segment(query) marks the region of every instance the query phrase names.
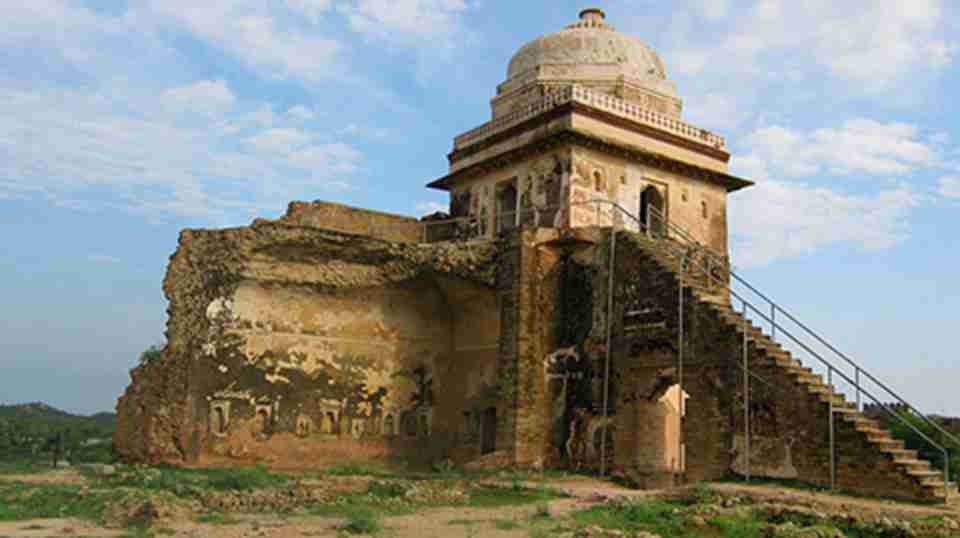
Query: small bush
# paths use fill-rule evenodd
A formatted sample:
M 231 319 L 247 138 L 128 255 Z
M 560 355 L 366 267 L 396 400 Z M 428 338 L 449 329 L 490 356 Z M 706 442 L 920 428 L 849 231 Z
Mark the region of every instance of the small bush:
M 538 504 L 534 513 L 532 517 L 536 519 L 548 519 L 552 518 L 552 513 L 549 504 L 544 502 Z
M 365 534 L 372 535 L 380 533 L 383 530 L 381 518 L 377 513 L 371 510 L 355 510 L 347 515 L 347 520 L 340 529 L 351 534 Z
M 198 515 L 195 520 L 196 522 L 201 523 L 217 525 L 231 525 L 240 523 L 240 521 L 222 513 L 216 512 L 212 512 Z
M 520 523 L 514 520 L 499 519 L 494 522 L 495 528 L 499 530 L 503 530 L 507 531 L 516 529 L 521 527 Z
M 406 493 L 408 489 L 402 484 L 395 482 L 390 482 L 372 481 L 368 484 L 367 493 L 376 497 L 385 498 L 403 497 Z
M 286 476 L 272 473 L 262 466 L 258 465 L 254 467 L 213 469 L 207 471 L 207 485 L 214 489 L 224 490 L 245 491 L 285 485 L 290 480 Z
M 331 476 L 372 476 L 385 477 L 391 474 L 385 467 L 368 464 L 363 464 L 349 463 L 328 468 L 323 470 L 323 474 Z

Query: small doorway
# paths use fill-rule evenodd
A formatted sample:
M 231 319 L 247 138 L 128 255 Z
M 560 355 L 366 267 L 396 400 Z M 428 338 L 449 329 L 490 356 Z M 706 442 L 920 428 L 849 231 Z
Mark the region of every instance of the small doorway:
M 496 429 L 497 425 L 496 408 L 491 407 L 485 410 L 483 414 L 483 419 L 481 429 L 481 454 L 488 454 L 496 451 Z
M 658 189 L 653 186 L 648 186 L 642 192 L 640 198 L 639 217 L 641 221 L 648 229 L 648 231 L 657 235 L 661 235 L 663 230 L 663 223 L 661 217 L 665 219 L 664 200 Z
M 219 434 L 226 434 L 226 417 L 224 411 L 222 407 L 215 407 L 214 410 L 214 415 L 215 419 L 214 424 L 214 433 Z
M 266 409 L 259 409 L 256 414 L 256 423 L 255 427 L 257 435 L 265 436 L 269 434 L 270 414 Z

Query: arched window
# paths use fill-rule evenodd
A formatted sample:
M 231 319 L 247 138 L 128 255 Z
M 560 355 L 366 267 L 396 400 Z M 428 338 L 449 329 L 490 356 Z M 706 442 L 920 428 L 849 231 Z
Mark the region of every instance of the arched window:
M 701 210 L 702 218 L 706 219 L 707 217 L 708 219 L 708 209 L 706 201 L 702 201 L 701 204 Z
M 395 429 L 394 418 L 392 414 L 388 414 L 384 421 L 384 435 L 391 436 L 395 434 Z
M 600 192 L 606 192 L 606 185 L 604 180 L 603 175 L 598 169 L 593 172 L 594 186 L 595 191 Z

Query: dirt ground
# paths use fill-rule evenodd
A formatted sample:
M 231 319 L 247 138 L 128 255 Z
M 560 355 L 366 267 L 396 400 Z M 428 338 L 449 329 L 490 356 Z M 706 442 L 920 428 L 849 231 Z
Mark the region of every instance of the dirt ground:
M 416 514 L 384 517 L 385 536 L 393 538 L 528 538 L 530 528 L 523 525 L 508 530 L 502 520 L 527 521 L 541 507 L 530 505 L 497 508 L 451 507 L 421 509 Z M 228 523 L 200 523 L 190 519 L 160 521 L 154 527 L 154 536 L 171 536 L 177 538 L 201 538 L 213 536 L 228 538 L 261 538 L 343 537 L 339 527 L 344 521 L 339 518 L 304 516 L 277 516 L 266 514 L 232 514 Z M 711 489 L 722 494 L 748 496 L 758 501 L 804 506 L 827 513 L 852 513 L 909 518 L 943 515 L 960 520 L 960 498 L 945 506 L 928 506 L 826 494 L 781 487 L 724 483 L 710 484 Z M 583 476 L 575 476 L 528 485 L 547 485 L 566 492 L 571 497 L 551 501 L 548 508 L 553 519 L 561 518 L 566 514 L 618 497 L 660 497 L 664 492 L 633 490 Z M 40 519 L 14 522 L 0 522 L 0 538 L 57 537 L 102 537 L 131 536 L 130 531 L 106 529 L 85 521 L 74 519 Z M 0 480 L 48 483 L 83 483 L 83 477 L 74 471 L 65 470 L 35 475 L 16 475 L 0 476 Z

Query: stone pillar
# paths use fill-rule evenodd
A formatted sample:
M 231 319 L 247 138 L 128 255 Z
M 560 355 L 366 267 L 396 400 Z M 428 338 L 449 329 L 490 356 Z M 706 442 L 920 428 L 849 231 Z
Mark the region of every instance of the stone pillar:
M 550 439 L 552 411 L 544 360 L 556 345 L 553 333 L 557 279 L 547 277 L 560 260 L 560 251 L 546 244 L 556 236 L 556 230 L 542 228 L 520 232 L 520 271 L 517 277 L 517 303 L 516 366 L 517 372 L 516 425 L 516 464 L 523 465 L 541 463 L 547 458 L 550 445 Z

